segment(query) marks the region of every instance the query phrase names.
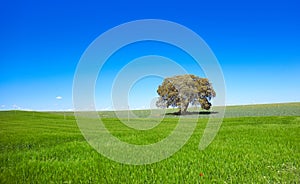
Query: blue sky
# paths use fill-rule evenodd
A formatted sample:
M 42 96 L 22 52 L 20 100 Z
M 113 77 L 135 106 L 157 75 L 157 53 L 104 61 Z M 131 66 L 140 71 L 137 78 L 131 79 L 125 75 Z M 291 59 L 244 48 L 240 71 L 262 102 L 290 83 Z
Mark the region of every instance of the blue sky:
M 0 37 L 0 109 L 16 109 L 53 110 L 72 109 L 72 83 L 77 64 L 85 50 L 100 34 L 120 24 L 140 19 L 163 19 L 179 23 L 189 28 L 201 36 L 210 47 L 218 59 L 224 74 L 226 85 L 226 104 L 233 104 L 272 103 L 300 101 L 300 21 L 299 2 L 295 0 L 261 1 L 256 0 L 250 1 L 193 1 L 189 0 L 183 1 L 129 1 L 49 1 L 5 1 L 0 7 L 0 20 L 1 24 Z M 172 49 L 159 44 L 153 47 L 156 43 L 144 43 L 144 45 L 129 46 L 115 54 L 115 59 L 105 65 L 102 72 L 106 80 L 97 82 L 96 90 L 97 108 L 102 109 L 111 109 L 111 104 L 109 96 L 111 91 L 102 84 L 109 86 L 117 73 L 117 69 L 122 67 L 124 63 L 119 63 L 118 58 L 125 53 L 127 59 L 155 52 L 168 56 Z M 149 100 L 156 96 L 156 89 L 162 78 L 149 77 L 137 82 L 130 93 L 130 107 L 135 108 L 149 107 Z M 202 75 L 201 70 L 196 71 L 188 57 L 172 52 L 172 57 L 179 57 L 176 59 L 192 73 Z M 101 96 L 105 97 L 101 101 Z

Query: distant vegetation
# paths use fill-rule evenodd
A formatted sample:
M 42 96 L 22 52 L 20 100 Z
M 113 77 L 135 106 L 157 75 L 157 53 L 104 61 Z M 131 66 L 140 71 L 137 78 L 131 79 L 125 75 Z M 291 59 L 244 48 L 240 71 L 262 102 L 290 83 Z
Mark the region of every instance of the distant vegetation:
M 276 116 L 300 116 L 300 103 L 279 103 L 277 104 L 269 104 L 249 105 L 227 106 L 225 113 L 225 117 L 243 117 Z M 190 116 L 188 113 L 187 118 L 197 115 L 200 118 L 206 118 L 215 113 L 206 113 L 209 112 L 213 112 L 218 113 L 218 111 L 221 107 L 215 106 L 209 111 L 204 110 L 202 111 L 197 108 L 193 107 L 189 108 Z M 165 115 L 170 118 L 175 117 L 174 115 L 179 110 L 170 108 L 165 111 L 154 110 L 158 117 L 159 116 Z M 133 113 L 139 117 L 143 118 L 149 116 L 152 110 L 134 110 Z M 100 117 L 112 118 L 117 117 L 113 111 L 99 111 Z M 125 118 L 128 116 L 128 111 L 123 111 L 118 113 Z
M 280 103 L 276 104 L 270 104 L 250 105 L 230 106 L 226 107 L 226 110 L 225 117 L 237 117 L 258 116 L 299 116 L 300 114 L 300 103 Z
M 0 183 L 298 183 L 300 179 L 300 109 L 300 103 L 241 106 L 227 107 L 226 116 L 218 134 L 212 143 L 203 151 L 199 151 L 198 146 L 208 119 L 200 118 L 193 135 L 182 149 L 169 158 L 158 163 L 147 165 L 137 166 L 120 164 L 110 160 L 97 153 L 85 140 L 80 131 L 72 114 L 56 113 L 12 111 L 0 112 Z M 149 144 L 154 143 L 169 135 L 177 124 L 178 116 L 166 116 L 158 126 L 150 130 L 145 131 L 132 129 L 121 123 L 115 116 L 113 112 L 99 112 L 106 126 L 113 135 L 124 141 L 135 144 Z M 146 123 L 157 119 L 136 118 L 131 120 L 137 123 Z M 134 111 L 138 115 L 145 118 L 149 111 Z M 188 123 L 195 117 L 187 115 L 184 120 Z M 209 117 L 203 114 L 199 117 Z M 171 108 L 168 112 L 172 112 Z

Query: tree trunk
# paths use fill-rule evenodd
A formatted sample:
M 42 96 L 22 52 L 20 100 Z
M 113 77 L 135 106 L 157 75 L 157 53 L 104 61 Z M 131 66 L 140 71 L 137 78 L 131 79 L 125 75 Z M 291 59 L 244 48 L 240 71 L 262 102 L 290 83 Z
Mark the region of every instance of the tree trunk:
M 179 114 L 186 114 L 187 110 L 189 104 L 187 103 L 188 104 L 184 104 L 180 109 Z

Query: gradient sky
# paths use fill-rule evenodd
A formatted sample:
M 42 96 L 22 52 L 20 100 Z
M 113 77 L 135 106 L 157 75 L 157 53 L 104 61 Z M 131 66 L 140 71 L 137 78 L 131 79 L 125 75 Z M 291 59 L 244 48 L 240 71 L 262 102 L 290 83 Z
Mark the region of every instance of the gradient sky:
M 64 110 L 72 108 L 72 83 L 77 64 L 82 54 L 92 41 L 109 29 L 126 22 L 141 19 L 163 19 L 179 23 L 189 28 L 201 36 L 210 47 L 218 59 L 224 74 L 226 85 L 226 104 L 243 104 L 289 102 L 300 101 L 300 10 L 300 2 L 295 0 L 261 1 L 256 0 L 248 1 L 203 1 L 199 0 L 171 1 L 167 0 L 137 1 L 67 1 L 5 1 L 1 3 L 0 10 L 0 109 Z M 141 46 L 129 46 L 116 53 L 115 60 L 107 63 L 102 71 L 106 81 L 98 81 L 96 89 L 97 109 L 111 109 L 110 92 L 108 88 L 104 88 L 103 84 L 109 86 L 119 68 L 124 65 L 117 60 L 125 53 L 126 58 L 151 53 L 151 48 L 157 48 L 161 54 L 173 53 L 176 58 L 172 49 L 156 43 L 145 43 Z M 152 76 L 136 83 L 129 95 L 131 109 L 148 107 L 151 99 L 155 97 L 157 85 L 163 80 Z M 202 75 L 201 71 L 196 71 L 188 57 L 178 54 L 176 59 L 192 73 Z M 102 101 L 101 96 L 106 97 Z

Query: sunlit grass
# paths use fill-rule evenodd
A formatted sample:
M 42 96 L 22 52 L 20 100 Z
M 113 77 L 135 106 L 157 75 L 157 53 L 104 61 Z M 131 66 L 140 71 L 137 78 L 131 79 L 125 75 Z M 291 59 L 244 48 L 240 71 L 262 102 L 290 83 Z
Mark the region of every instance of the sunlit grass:
M 184 147 L 171 157 L 160 162 L 148 165 L 137 166 L 121 164 L 110 160 L 99 154 L 85 141 L 78 128 L 74 117 L 69 114 L 66 118 L 61 114 L 14 111 L 0 112 L 0 144 L 1 148 L 0 159 L 0 183 L 107 183 L 240 183 L 296 183 L 300 181 L 300 115 L 294 116 L 241 117 L 225 118 L 218 134 L 210 146 L 203 151 L 197 149 L 207 121 L 205 118 L 199 120 L 193 135 Z M 142 131 L 134 130 L 123 125 L 117 118 L 108 117 L 103 120 L 108 129 L 121 140 L 136 144 L 151 144 L 167 136 L 177 124 L 178 117 L 166 117 L 163 122 L 152 130 Z M 136 123 L 146 119 L 135 119 Z M 190 119 L 186 118 L 187 124 Z

